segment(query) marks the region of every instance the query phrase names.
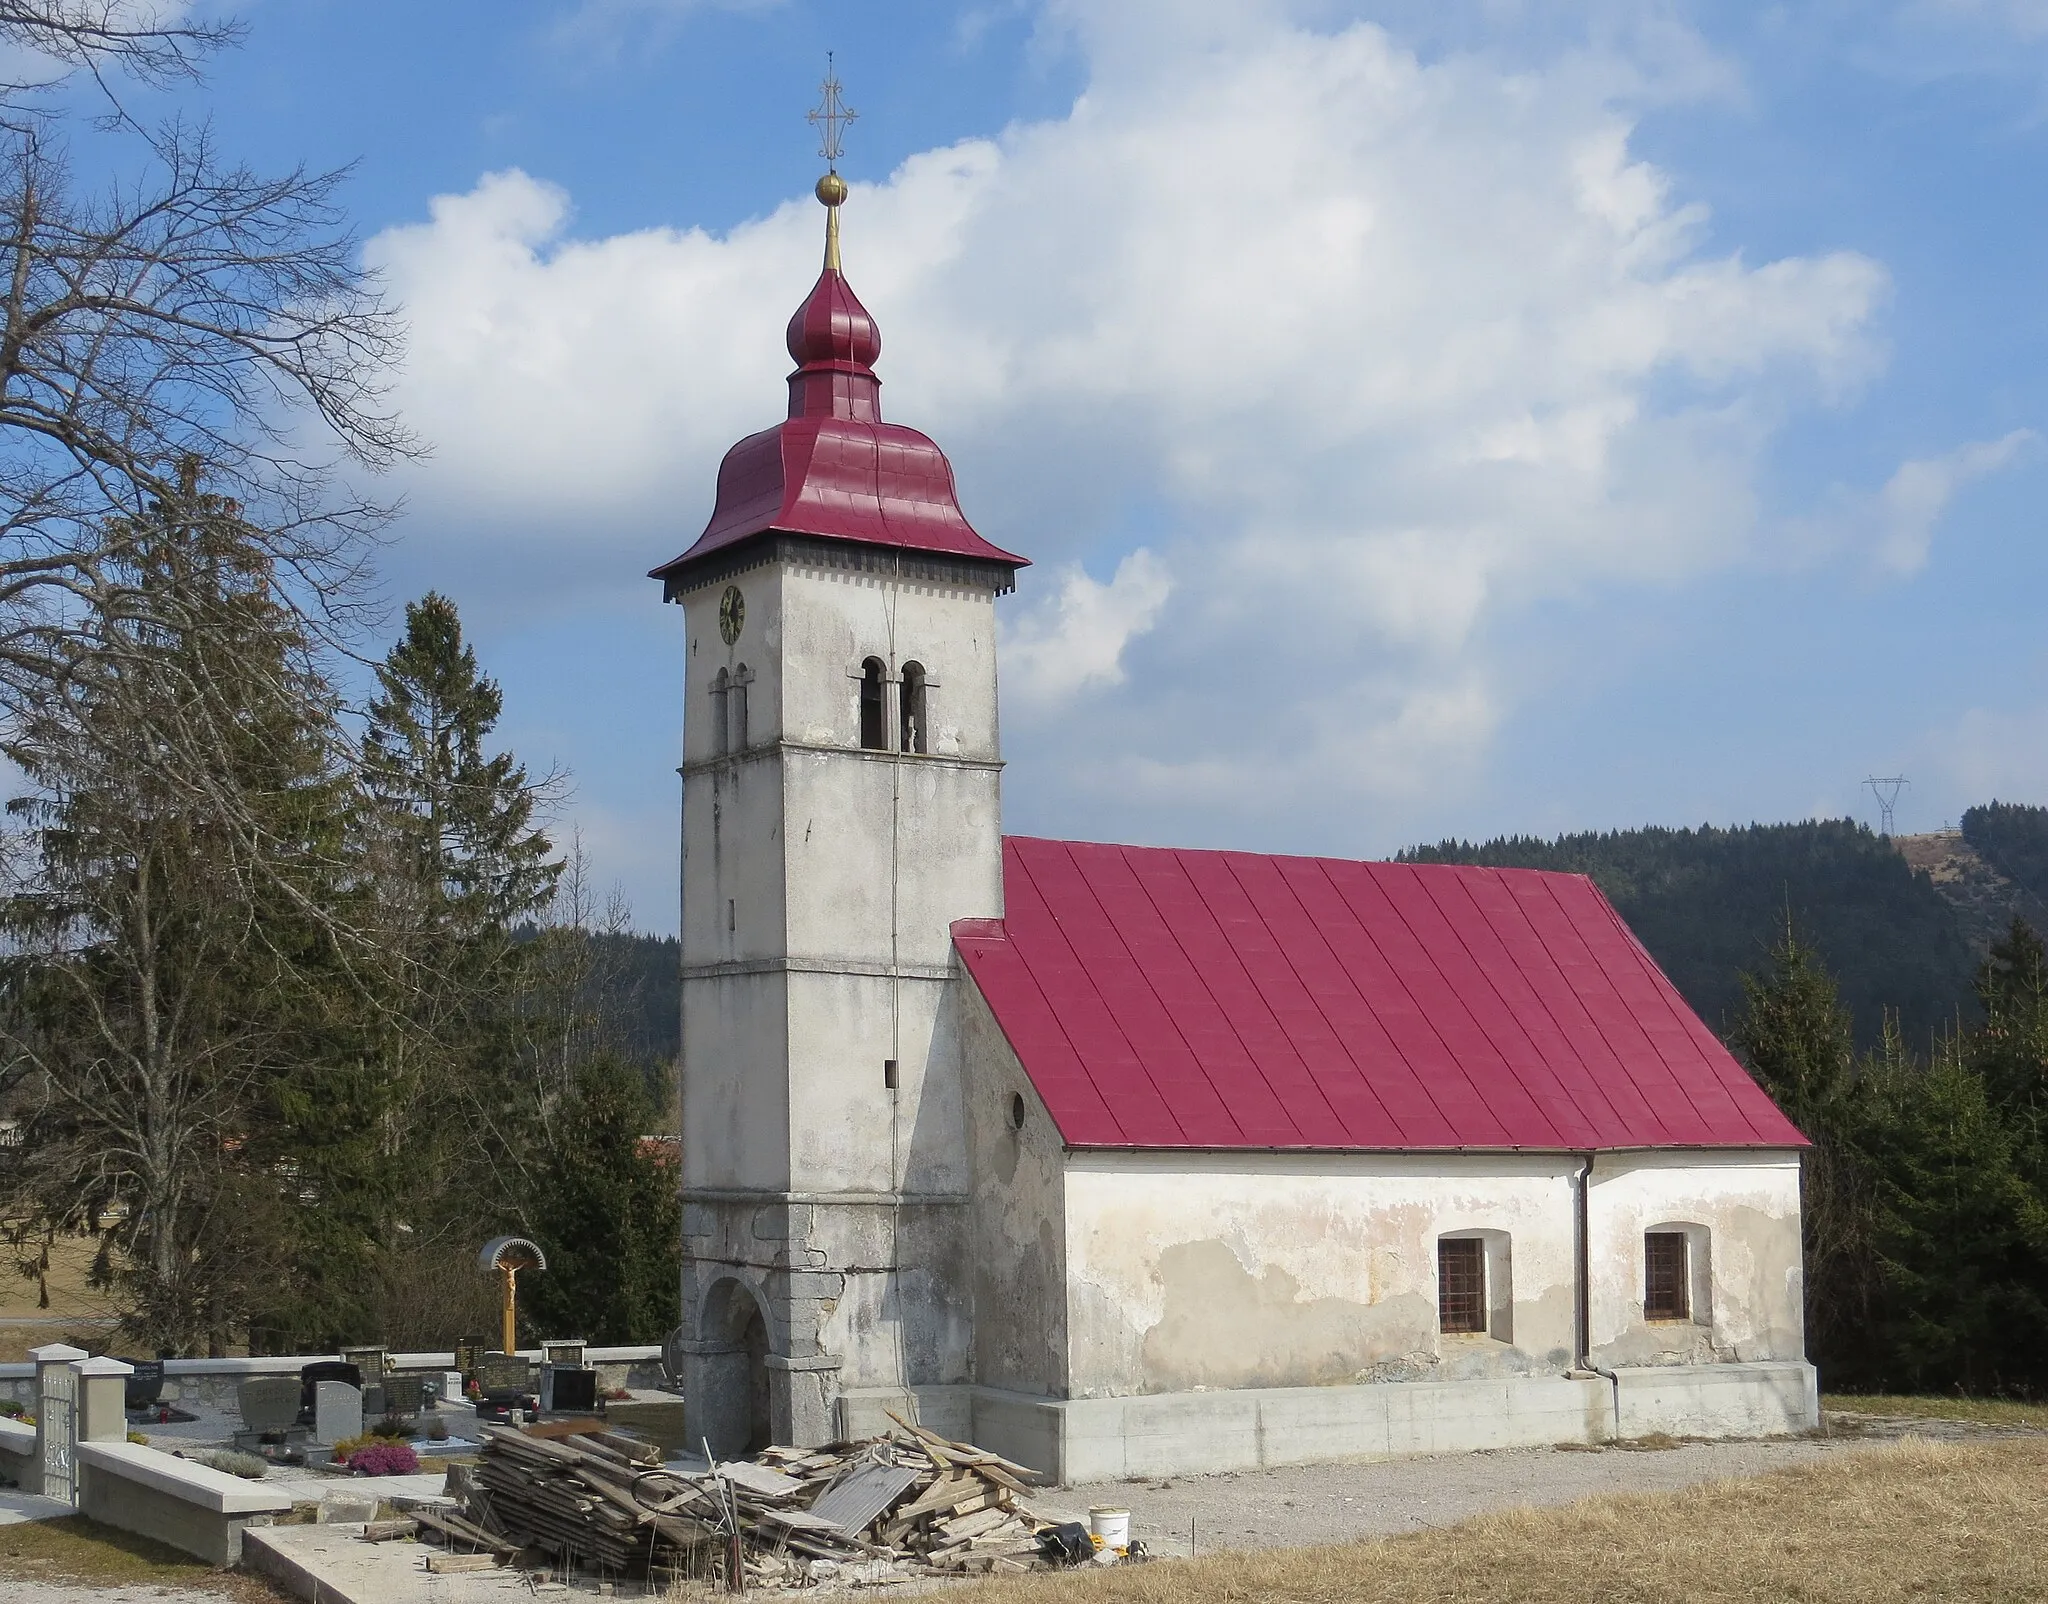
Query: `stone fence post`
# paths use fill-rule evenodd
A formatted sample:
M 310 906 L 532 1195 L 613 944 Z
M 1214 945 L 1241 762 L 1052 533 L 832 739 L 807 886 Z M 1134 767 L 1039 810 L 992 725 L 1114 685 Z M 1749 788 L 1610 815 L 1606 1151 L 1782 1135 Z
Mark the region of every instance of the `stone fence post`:
M 135 1370 L 130 1364 L 108 1357 L 97 1357 L 75 1362 L 70 1366 L 78 1378 L 78 1418 L 77 1441 L 125 1442 L 128 1428 L 125 1406 L 126 1382 Z

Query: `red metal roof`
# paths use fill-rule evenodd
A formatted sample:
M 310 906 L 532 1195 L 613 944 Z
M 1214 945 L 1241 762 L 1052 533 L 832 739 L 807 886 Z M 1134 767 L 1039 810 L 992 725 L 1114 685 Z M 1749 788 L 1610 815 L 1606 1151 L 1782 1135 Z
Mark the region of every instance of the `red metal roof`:
M 687 565 L 770 529 L 1022 567 L 1028 560 L 995 547 L 975 532 L 960 510 L 950 463 L 936 444 L 918 431 L 882 421 L 874 363 L 882 347 L 878 329 L 837 268 L 828 267 L 790 321 L 785 342 L 798 367 L 789 377 L 789 419 L 730 448 L 719 468 L 715 508 L 700 538 L 683 554 L 650 574 L 673 582 Z
M 955 946 L 1070 1147 L 1582 1150 L 1623 1148 L 1804 1146 L 1806 1141 L 1679 995 L 1589 878 L 1558 873 L 1133 847 L 1009 837 L 1005 843 L 1005 918 L 955 923 Z

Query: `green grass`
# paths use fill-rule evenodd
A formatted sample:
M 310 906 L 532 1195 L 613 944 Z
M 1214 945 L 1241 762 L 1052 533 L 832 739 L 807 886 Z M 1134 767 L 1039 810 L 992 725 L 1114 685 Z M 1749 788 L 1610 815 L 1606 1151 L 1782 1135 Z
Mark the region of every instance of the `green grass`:
M 215 1573 L 204 1561 L 143 1537 L 116 1529 L 81 1516 L 0 1526 L 0 1564 L 17 1574 L 111 1585 L 143 1583 L 186 1585 L 203 1582 Z
M 23 1580 L 102 1586 L 139 1586 L 194 1590 L 183 1596 L 222 1598 L 241 1604 L 267 1604 L 279 1597 L 263 1580 L 251 1575 L 220 1572 L 200 1559 L 150 1539 L 110 1527 L 81 1515 L 0 1526 L 0 1574 Z
M 1933 1395 L 1927 1396 L 1826 1394 L 1821 1399 L 1823 1411 L 1902 1417 L 1958 1420 L 1998 1426 L 2016 1426 L 2048 1429 L 2048 1405 L 2003 1400 Z

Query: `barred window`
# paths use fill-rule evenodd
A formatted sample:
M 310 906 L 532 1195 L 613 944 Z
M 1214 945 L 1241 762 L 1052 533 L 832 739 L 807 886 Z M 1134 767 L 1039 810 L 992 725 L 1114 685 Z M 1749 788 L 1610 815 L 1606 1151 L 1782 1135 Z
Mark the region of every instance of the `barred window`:
M 1657 1231 L 1645 1234 L 1645 1318 L 1652 1320 L 1684 1320 L 1690 1318 L 1688 1245 L 1685 1233 Z
M 1442 1333 L 1485 1333 L 1487 1329 L 1487 1298 L 1484 1242 L 1475 1238 L 1445 1238 L 1439 1240 L 1439 1320 Z

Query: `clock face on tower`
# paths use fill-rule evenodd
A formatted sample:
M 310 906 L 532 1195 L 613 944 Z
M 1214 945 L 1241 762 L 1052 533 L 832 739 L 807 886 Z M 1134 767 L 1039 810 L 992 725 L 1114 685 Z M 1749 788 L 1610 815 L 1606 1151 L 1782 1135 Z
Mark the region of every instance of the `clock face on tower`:
M 735 644 L 744 627 L 745 607 L 743 595 L 737 586 L 729 585 L 722 595 L 718 611 L 720 634 L 727 645 Z

